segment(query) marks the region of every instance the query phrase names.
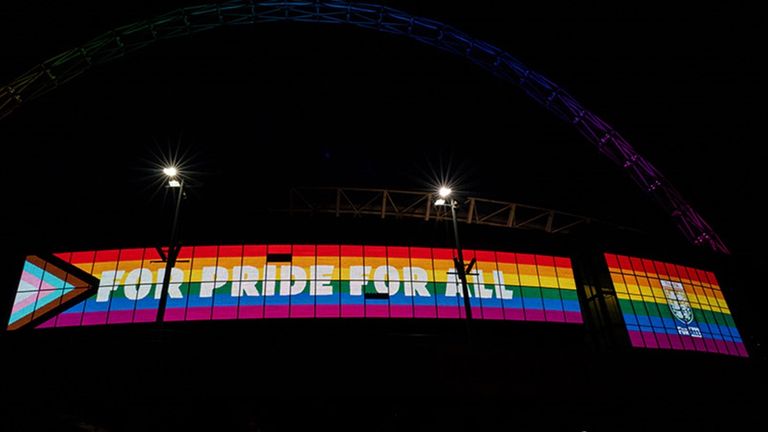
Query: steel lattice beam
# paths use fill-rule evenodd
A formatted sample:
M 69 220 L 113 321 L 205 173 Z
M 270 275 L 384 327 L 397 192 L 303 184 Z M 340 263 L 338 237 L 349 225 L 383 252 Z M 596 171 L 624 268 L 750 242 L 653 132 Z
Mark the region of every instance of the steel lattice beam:
M 442 23 L 379 5 L 336 1 L 257 1 L 237 0 L 219 4 L 209 4 L 183 8 L 143 21 L 117 28 L 42 63 L 0 89 L 0 119 L 6 117 L 20 105 L 49 91 L 85 72 L 92 66 L 123 56 L 160 40 L 174 38 L 225 26 L 281 21 L 293 21 L 351 25 L 404 36 L 463 57 L 496 76 L 515 84 L 533 99 L 562 120 L 570 123 L 602 153 L 623 170 L 646 193 L 654 197 L 664 210 L 671 215 L 679 229 L 692 244 L 707 247 L 716 252 L 729 253 L 727 247 L 705 220 L 684 199 L 674 186 L 652 164 L 636 151 L 619 133 L 550 80 L 529 68 L 506 52 Z
M 425 192 L 379 189 L 328 187 L 317 187 L 313 188 L 295 188 L 290 191 L 290 207 L 285 211 L 295 214 L 333 214 L 337 217 L 346 215 L 355 217 L 372 216 L 383 218 L 407 218 L 425 220 L 451 220 L 451 215 L 445 206 L 436 207 L 432 204 L 436 195 L 432 192 Z M 463 223 L 498 227 L 544 231 L 550 233 L 567 233 L 580 226 L 597 223 L 605 224 L 588 217 L 533 206 L 474 197 L 463 197 L 463 204 L 457 211 L 457 220 Z

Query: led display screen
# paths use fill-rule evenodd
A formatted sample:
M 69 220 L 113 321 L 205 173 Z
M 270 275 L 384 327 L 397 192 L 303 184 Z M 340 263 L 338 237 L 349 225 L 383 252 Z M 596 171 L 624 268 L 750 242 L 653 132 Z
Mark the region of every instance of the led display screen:
M 609 254 L 605 254 L 606 259 L 619 303 L 633 347 L 704 351 L 746 357 L 747 353 L 716 279 L 713 273 L 688 267 L 640 258 Z
M 171 272 L 165 321 L 283 318 L 461 318 L 465 316 L 461 285 L 454 268 L 452 249 L 411 247 L 335 245 L 227 245 L 183 247 Z M 467 263 L 474 259 L 476 263 L 467 278 L 473 319 L 512 320 L 582 323 L 570 259 L 561 257 L 503 252 L 466 250 L 464 256 Z M 65 253 L 56 256 L 101 280 L 95 294 L 64 309 L 39 327 L 59 327 L 156 321 L 165 263 L 156 249 L 147 248 Z
M 22 327 L 39 318 L 43 318 L 45 314 L 62 304 L 79 297 L 92 290 L 94 283 L 64 270 L 60 264 L 53 263 L 43 258 L 36 256 L 29 256 L 25 261 L 9 319 L 8 328 L 12 330 Z

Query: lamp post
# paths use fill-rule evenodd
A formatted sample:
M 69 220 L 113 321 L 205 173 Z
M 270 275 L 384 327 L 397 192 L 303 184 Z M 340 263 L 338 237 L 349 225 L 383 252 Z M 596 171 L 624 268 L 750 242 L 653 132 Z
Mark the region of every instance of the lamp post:
M 167 167 L 163 169 L 163 174 L 167 176 L 168 180 L 168 187 L 174 190 L 178 188 L 176 199 L 171 231 L 171 237 L 166 257 L 166 262 L 158 308 L 157 322 L 162 321 L 163 319 L 167 303 L 171 273 L 176 261 L 179 249 L 177 245 L 177 227 L 181 204 L 184 193 L 183 188 L 183 181 L 178 174 L 178 170 L 174 167 Z
M 456 214 L 457 201 L 451 197 L 452 189 L 445 186 L 439 188 L 438 194 L 440 198 L 435 201 L 435 205 L 440 206 L 449 206 L 451 210 L 452 221 L 457 255 L 454 259 L 455 268 L 461 282 L 466 319 L 471 321 L 472 317 L 468 286 L 466 277 L 467 269 L 464 264 L 463 253 L 459 238 L 458 226 Z M 474 263 L 472 261 L 470 268 Z

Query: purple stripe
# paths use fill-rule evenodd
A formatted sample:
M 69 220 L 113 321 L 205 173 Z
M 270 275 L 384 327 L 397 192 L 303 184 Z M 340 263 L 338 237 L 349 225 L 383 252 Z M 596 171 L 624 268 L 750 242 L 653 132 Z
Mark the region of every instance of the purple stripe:
M 51 328 L 55 327 L 56 322 L 56 318 L 55 316 L 50 319 L 36 326 L 36 328 Z
M 186 321 L 201 320 L 211 320 L 211 307 L 187 307 Z
M 132 322 L 133 314 L 133 310 L 112 310 L 109 314 L 108 319 L 108 323 L 111 324 L 124 323 L 128 323 Z
M 736 345 L 737 351 L 739 356 L 744 357 L 748 357 L 748 353 L 743 343 L 736 343 Z
M 61 327 L 80 326 L 82 317 L 82 312 L 77 312 L 73 313 L 63 313 L 58 316 L 57 327 Z
M 390 305 L 390 318 L 413 318 L 414 316 L 413 307 L 410 305 Z
M 289 318 L 289 307 L 286 303 L 286 305 L 264 305 L 264 318 Z
M 564 314 L 563 311 L 552 311 L 546 310 L 544 311 L 545 313 L 546 321 L 551 322 L 566 322 L 566 319 Z
M 483 307 L 483 314 L 482 318 L 485 320 L 504 320 L 504 313 L 502 308 L 490 307 Z
M 134 317 L 134 322 L 155 322 L 157 318 L 157 313 L 158 313 L 157 309 L 136 309 Z
M 389 317 L 389 309 L 388 305 L 370 305 L 366 304 L 365 307 L 365 316 L 373 318 L 385 318 Z
M 315 311 L 314 305 L 301 305 L 297 304 L 290 307 L 290 318 L 314 318 Z
M 241 305 L 238 310 L 238 317 L 241 319 L 260 319 L 264 317 L 263 309 L 262 305 L 253 306 Z
M 212 319 L 216 320 L 237 319 L 238 307 L 236 306 L 214 306 L 212 314 Z
M 438 318 L 460 318 L 459 308 L 455 306 L 437 306 L 437 312 Z
M 338 318 L 340 315 L 340 309 L 339 305 L 333 304 L 323 305 L 325 304 L 317 304 L 315 308 L 315 314 L 317 318 Z
M 185 308 L 181 307 L 182 308 L 167 308 L 163 316 L 163 321 L 169 322 L 174 321 L 185 321 Z
M 642 333 L 638 331 L 636 331 L 630 330 L 629 332 L 628 330 L 630 340 L 633 347 L 645 347 L 645 344 L 643 340 Z
M 365 317 L 365 307 L 361 304 L 357 304 L 353 305 L 341 304 L 341 317 Z
M 525 320 L 525 316 L 522 308 L 505 308 L 504 311 L 505 316 L 505 320 L 516 320 L 523 321 Z
M 414 305 L 414 317 L 419 318 L 436 318 L 437 315 L 436 308 L 434 305 L 427 306 L 419 305 Z
M 572 311 L 565 311 L 564 314 L 565 314 L 566 322 L 571 323 L 579 323 L 579 324 L 583 323 L 583 319 L 581 313 L 582 312 Z
M 544 312 L 543 310 L 533 309 L 525 309 L 525 320 L 528 321 L 546 321 Z
M 107 317 L 107 311 L 97 311 L 93 312 L 83 312 L 82 326 L 93 325 L 102 325 L 106 323 Z

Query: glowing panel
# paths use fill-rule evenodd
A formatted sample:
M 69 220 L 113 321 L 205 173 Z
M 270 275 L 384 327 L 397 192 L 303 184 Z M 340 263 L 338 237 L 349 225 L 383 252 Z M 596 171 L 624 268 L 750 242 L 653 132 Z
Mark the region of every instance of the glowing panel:
M 619 303 L 627 328 L 632 346 L 637 347 L 711 352 L 746 357 L 747 353 L 718 283 L 713 273 L 669 263 L 619 255 L 605 254 L 606 259 Z
M 274 318 L 380 318 L 395 319 L 434 318 L 462 319 L 465 315 L 461 284 L 454 268 L 454 250 L 437 248 L 385 246 L 279 244 L 260 245 L 185 246 L 180 250 L 176 264 L 171 273 L 164 321 L 189 321 Z M 477 260 L 467 278 L 471 307 L 474 319 L 541 321 L 564 323 L 582 323 L 570 259 L 550 256 L 476 250 L 467 250 L 464 261 Z M 155 248 L 68 253 L 59 255 L 78 268 L 100 279 L 100 284 L 94 295 L 64 310 L 48 326 L 67 326 L 155 322 L 166 265 Z M 36 265 L 31 256 L 24 268 L 9 328 L 18 328 L 30 320 L 24 318 L 35 310 L 44 287 L 60 291 L 50 299 L 60 298 L 69 288 L 60 280 L 41 286 L 40 278 L 47 272 L 44 264 Z

